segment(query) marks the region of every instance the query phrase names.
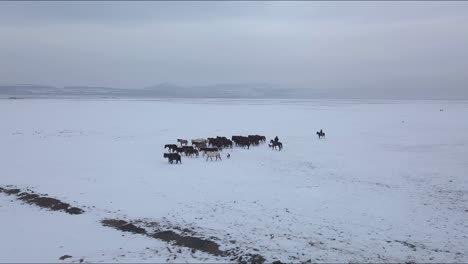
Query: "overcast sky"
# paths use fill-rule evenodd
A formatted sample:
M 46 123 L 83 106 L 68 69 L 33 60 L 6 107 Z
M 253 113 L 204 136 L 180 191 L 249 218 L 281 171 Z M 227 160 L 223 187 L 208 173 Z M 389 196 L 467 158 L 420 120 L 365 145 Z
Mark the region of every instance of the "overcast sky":
M 468 2 L 291 2 L 77 2 L 0 2 L 0 83 L 30 83 L 60 86 L 71 85 L 125 87 L 129 88 L 150 86 L 162 82 L 167 82 L 184 85 L 198 85 L 222 83 L 269 82 L 285 87 L 332 89 L 380 89 L 384 90 L 427 89 L 464 90 L 468 95 Z

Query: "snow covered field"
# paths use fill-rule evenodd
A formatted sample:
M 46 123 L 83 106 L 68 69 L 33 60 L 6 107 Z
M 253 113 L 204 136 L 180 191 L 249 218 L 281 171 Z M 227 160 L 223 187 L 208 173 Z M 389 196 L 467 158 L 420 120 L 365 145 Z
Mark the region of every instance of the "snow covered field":
M 467 101 L 415 101 L 251 100 L 188 100 L 50 100 L 0 100 L 0 187 L 11 185 L 22 190 L 30 189 L 84 209 L 86 213 L 73 215 L 58 211 L 50 211 L 22 202 L 13 197 L 0 192 L 0 262 L 57 262 L 60 256 L 67 254 L 73 256 L 65 261 L 103 262 L 107 261 L 136 262 L 217 262 L 235 261 L 229 256 L 215 255 L 138 234 L 123 232 L 102 225 L 100 221 L 106 218 L 155 222 L 167 227 L 188 228 L 200 237 L 212 239 L 225 251 L 235 248 L 245 253 L 259 254 L 269 262 L 277 260 L 284 262 L 390 262 L 468 262 L 468 106 Z M 268 140 L 278 135 L 284 146 L 283 151 L 273 151 L 265 144 L 247 149 L 235 148 L 223 151 L 223 161 L 206 161 L 202 158 L 182 158 L 182 164 L 170 164 L 163 158 L 164 144 L 175 143 L 177 138 L 192 138 L 240 135 L 263 134 Z M 322 128 L 327 138 L 320 141 L 314 133 Z

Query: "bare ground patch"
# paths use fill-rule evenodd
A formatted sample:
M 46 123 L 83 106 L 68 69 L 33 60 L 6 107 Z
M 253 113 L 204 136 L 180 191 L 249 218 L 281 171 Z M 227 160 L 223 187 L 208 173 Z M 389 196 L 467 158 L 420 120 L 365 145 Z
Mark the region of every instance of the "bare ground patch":
M 172 230 L 162 229 L 162 225 L 156 222 L 147 222 L 140 220 L 130 222 L 119 219 L 105 219 L 100 222 L 105 226 L 113 228 L 123 232 L 130 232 L 135 234 L 139 234 L 147 236 L 151 238 L 158 239 L 170 243 L 174 245 L 191 249 L 193 253 L 198 250 L 211 255 L 228 258 L 232 261 L 236 261 L 239 263 L 264 263 L 266 260 L 262 255 L 243 252 L 239 247 L 228 250 L 221 250 L 220 245 L 213 240 L 220 240 L 214 237 L 206 238 L 198 236 L 193 230 L 186 228 L 181 228 L 173 225 Z M 151 231 L 140 226 L 153 227 Z
M 193 252 L 200 251 L 214 256 L 230 258 L 231 261 L 236 261 L 239 263 L 265 263 L 265 258 L 259 254 L 246 252 L 237 247 L 227 250 L 221 250 L 219 244 L 213 240 L 221 240 L 214 237 L 206 238 L 190 229 L 176 226 L 171 224 L 167 225 L 162 225 L 156 222 L 138 220 L 131 222 L 119 219 L 103 219 L 100 223 L 104 226 L 113 228 L 122 232 L 127 232 L 142 235 L 170 243 L 176 246 L 188 248 Z M 73 207 L 69 204 L 48 196 L 47 194 L 38 194 L 29 189 L 24 191 L 9 185 L 4 187 L 0 187 L 0 192 L 10 196 L 15 196 L 16 199 L 32 205 L 54 211 L 61 211 L 69 214 L 76 215 L 86 212 L 78 207 Z M 65 259 L 69 255 L 64 255 Z
M 0 187 L 0 193 L 4 193 L 8 195 L 15 195 L 17 199 L 25 202 L 32 205 L 36 205 L 36 206 L 54 211 L 62 211 L 66 213 L 76 215 L 84 213 L 84 210 L 77 207 L 73 207 L 69 204 L 61 201 L 57 199 L 49 197 L 43 194 L 37 194 L 32 191 L 22 191 L 16 188 L 4 188 Z

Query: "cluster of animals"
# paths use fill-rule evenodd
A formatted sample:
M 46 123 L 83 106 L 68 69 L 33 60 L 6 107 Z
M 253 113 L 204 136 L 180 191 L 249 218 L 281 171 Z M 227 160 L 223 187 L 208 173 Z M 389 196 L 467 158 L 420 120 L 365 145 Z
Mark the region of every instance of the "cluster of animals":
M 206 155 L 206 160 L 222 160 L 221 155 L 221 151 L 227 148 L 231 149 L 235 146 L 250 149 L 250 146 L 257 146 L 266 141 L 266 137 L 259 135 L 249 135 L 247 136 L 232 136 L 231 139 L 224 137 L 217 136 L 216 138 L 211 138 L 203 139 L 205 138 L 193 139 L 190 141 L 191 145 L 189 146 L 189 141 L 184 139 L 177 139 L 178 144 L 166 144 L 163 149 L 168 149 L 169 153 L 164 153 L 163 157 L 168 159 L 168 162 L 172 164 L 175 160 L 176 163 L 181 163 L 182 154 L 188 157 L 198 157 L 201 153 L 204 158 Z M 281 151 L 283 147 L 282 141 L 281 143 L 277 135 L 268 145 L 273 150 Z M 316 133 L 319 137 L 318 139 L 325 138 L 325 133 L 321 130 Z M 226 158 L 230 158 L 230 154 L 228 153 Z
M 258 145 L 262 142 L 264 142 L 266 141 L 266 137 L 265 136 L 255 135 L 250 135 L 246 137 L 244 136 L 232 136 L 232 140 L 235 144 L 237 146 L 249 149 L 251 145 L 257 146 Z
M 191 140 L 191 145 L 189 146 L 189 141 L 184 139 L 177 139 L 178 144 L 167 144 L 163 147 L 168 150 L 168 153 L 164 153 L 163 157 L 168 159 L 168 162 L 172 164 L 175 160 L 176 163 L 181 163 L 182 154 L 188 157 L 197 157 L 201 154 L 206 157 L 206 160 L 222 160 L 220 151 L 227 148 L 232 148 L 235 146 L 249 149 L 251 145 L 257 146 L 261 143 L 266 141 L 266 137 L 259 135 L 249 135 L 247 136 L 233 136 L 229 139 L 225 137 L 220 137 L 203 139 L 203 138 Z M 230 158 L 230 154 L 227 154 L 227 158 Z

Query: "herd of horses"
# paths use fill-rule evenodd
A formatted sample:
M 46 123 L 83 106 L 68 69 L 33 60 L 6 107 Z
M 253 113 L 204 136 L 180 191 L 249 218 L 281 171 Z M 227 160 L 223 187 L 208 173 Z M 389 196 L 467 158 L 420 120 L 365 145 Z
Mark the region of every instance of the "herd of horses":
M 266 137 L 259 135 L 252 135 L 244 136 L 236 135 L 229 139 L 223 136 L 218 136 L 215 138 L 203 138 L 193 139 L 190 141 L 191 145 L 189 146 L 189 141 L 185 139 L 177 139 L 177 144 L 167 144 L 163 147 L 170 152 L 164 153 L 163 157 L 168 159 L 168 162 L 172 164 L 175 160 L 175 164 L 181 163 L 182 155 L 189 157 L 199 157 L 200 152 L 204 158 L 206 155 L 206 161 L 215 159 L 216 160 L 222 160 L 221 155 L 221 151 L 226 148 L 231 149 L 235 146 L 243 148 L 250 149 L 250 146 L 256 146 L 266 142 Z M 276 137 L 273 141 L 273 138 L 268 145 L 271 149 L 281 151 L 284 145 Z M 325 138 L 325 133 L 321 130 L 317 132 L 319 139 Z M 231 154 L 227 154 L 228 159 Z
M 250 149 L 250 146 L 257 146 L 266 141 L 266 137 L 259 135 L 249 135 L 247 136 L 233 136 L 229 139 L 223 136 L 218 136 L 215 138 L 205 138 L 193 139 L 190 141 L 191 145 L 189 146 L 189 141 L 185 139 L 177 139 L 177 144 L 166 144 L 163 148 L 168 150 L 168 153 L 164 153 L 163 157 L 168 159 L 168 162 L 172 164 L 175 160 L 176 164 L 181 162 L 182 155 L 189 157 L 197 157 L 201 154 L 206 157 L 206 160 L 222 160 L 220 152 L 225 148 L 232 149 L 234 146 L 243 148 Z M 271 140 L 270 148 L 281 150 L 282 148 L 282 142 Z M 226 155 L 229 159 L 230 154 Z

